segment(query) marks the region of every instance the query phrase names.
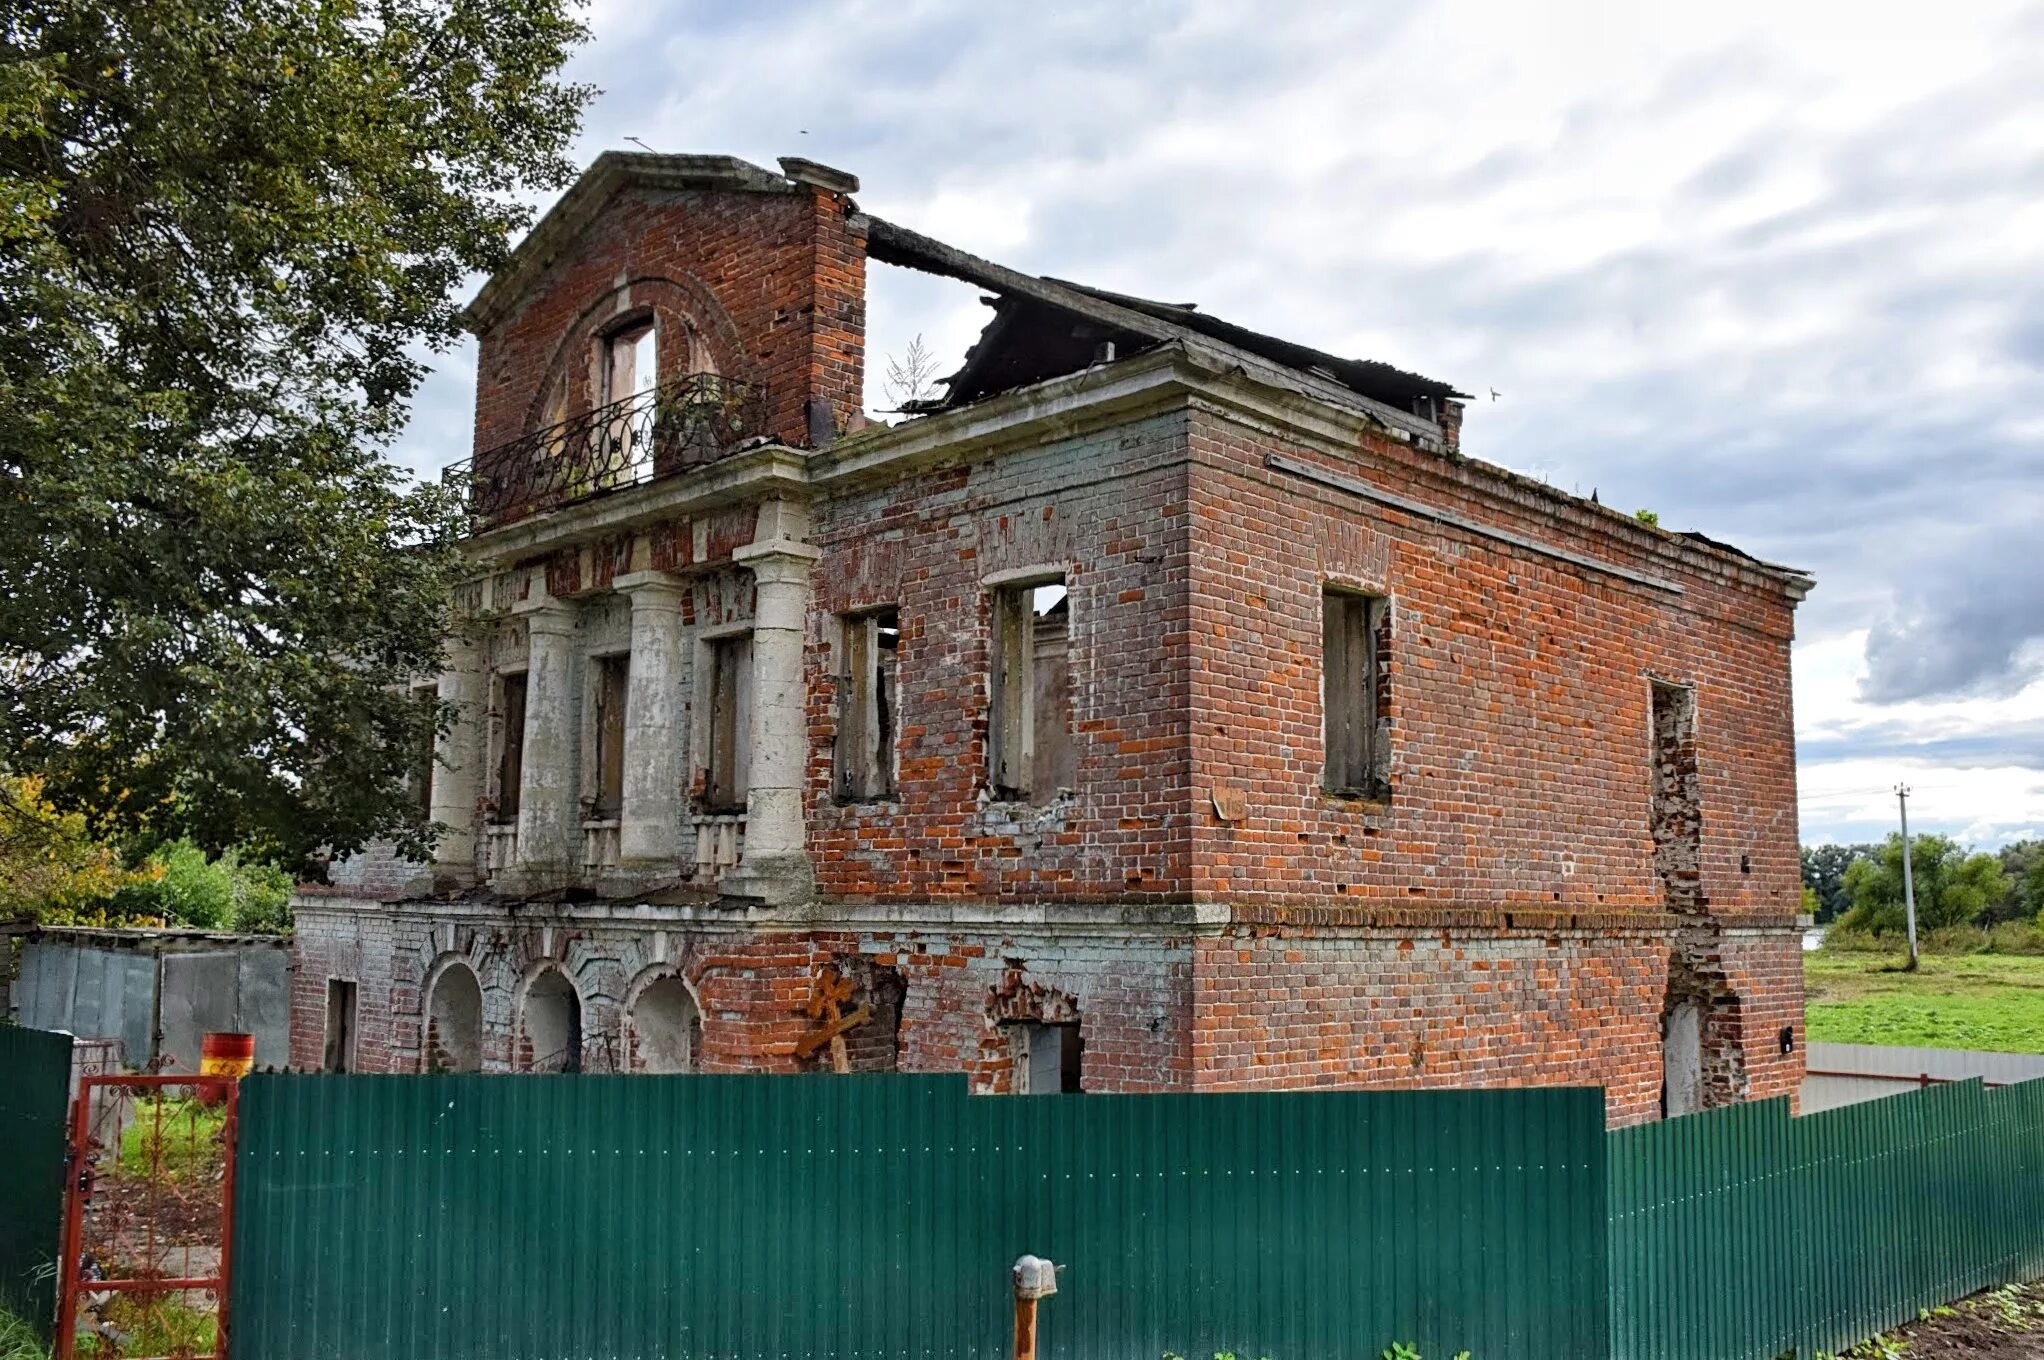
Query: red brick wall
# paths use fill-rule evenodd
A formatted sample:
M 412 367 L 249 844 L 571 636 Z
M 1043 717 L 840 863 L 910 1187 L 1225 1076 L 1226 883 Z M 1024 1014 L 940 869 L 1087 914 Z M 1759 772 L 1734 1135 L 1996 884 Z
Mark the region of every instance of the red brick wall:
M 1052 900 L 1181 897 L 1189 890 L 1186 638 L 1185 416 L 1157 418 L 1097 436 L 913 476 L 883 490 L 820 503 L 811 537 L 825 552 L 815 571 L 808 659 L 810 714 L 809 844 L 823 891 L 832 897 L 883 900 Z M 1070 591 L 1072 710 L 1077 759 L 1077 797 L 1041 808 L 985 803 L 988 706 L 989 574 L 1041 565 L 1063 566 Z M 836 684 L 831 656 L 838 613 L 895 605 L 901 621 L 898 797 L 889 803 L 841 805 L 834 801 L 831 773 Z
M 1434 929 L 1395 926 L 1265 927 L 1201 943 L 1197 954 L 1193 1051 L 1196 1085 L 1202 1089 L 1338 1086 L 1449 1087 L 1603 1085 L 1612 1123 L 1634 1122 L 1657 1114 L 1661 1080 L 1660 1008 L 1666 981 L 1666 947 L 1634 931 L 1587 928 L 1566 916 L 1506 935 L 1476 925 Z
M 570 415 L 593 402 L 587 367 L 597 334 L 623 313 L 651 308 L 659 328 L 658 358 L 663 382 L 681 376 L 689 366 L 688 348 L 679 338 L 692 331 L 723 376 L 767 385 L 770 430 L 786 443 L 809 445 L 806 404 L 812 396 L 825 403 L 840 429 L 863 405 L 864 241 L 852 224 L 849 201 L 805 186 L 786 193 L 630 188 L 622 190 L 504 318 L 480 334 L 474 450 L 480 453 L 525 434 L 537 422 L 556 373 L 568 375 Z
M 1195 803 L 1194 891 L 1227 901 L 1372 901 L 1414 906 L 1662 911 L 1650 834 L 1650 676 L 1695 684 L 1701 773 L 1703 888 L 1714 915 L 1792 917 L 1800 887 L 1789 683 L 1791 605 L 1779 588 L 1705 566 L 1593 511 L 1542 505 L 1536 492 L 1485 493 L 1480 473 L 1377 440 L 1339 461 L 1203 412 L 1192 427 L 1192 761 L 1195 786 L 1238 785 L 1245 792 L 1246 817 L 1223 823 L 1201 799 Z M 1336 800 L 1321 793 L 1321 586 L 1332 581 L 1391 597 L 1391 799 L 1383 806 Z M 1680 582 L 1680 597 L 1428 522 L 1265 467 L 1276 452 L 1529 538 Z

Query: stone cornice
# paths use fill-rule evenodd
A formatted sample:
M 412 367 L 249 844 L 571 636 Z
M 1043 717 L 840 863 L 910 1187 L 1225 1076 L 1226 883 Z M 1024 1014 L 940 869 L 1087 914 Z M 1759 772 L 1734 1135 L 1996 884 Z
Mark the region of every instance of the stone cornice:
M 1779 592 L 1799 601 L 1813 583 L 1806 574 L 1649 526 L 1629 516 L 1479 460 L 1420 449 L 1406 416 L 1395 424 L 1354 393 L 1337 400 L 1318 380 L 1273 366 L 1249 368 L 1231 353 L 1189 341 L 1164 344 L 1150 351 L 890 427 L 868 428 L 813 453 L 771 444 L 743 450 L 689 472 L 599 497 L 477 535 L 465 545 L 478 562 L 506 562 L 716 507 L 777 496 L 801 499 L 848 487 L 886 483 L 918 470 L 1081 436 L 1154 415 L 1200 409 L 1280 435 L 1349 462 L 1368 433 L 1405 443 L 1440 465 L 1432 475 L 1509 513 L 1535 515 L 1578 533 L 1605 535 L 1670 567 Z
M 295 903 L 302 910 L 377 915 L 398 914 L 475 923 L 621 928 L 687 926 L 711 933 L 754 935 L 824 935 L 844 933 L 946 933 L 1083 936 L 1114 939 L 1214 937 L 1263 932 L 1367 938 L 1409 938 L 1416 934 L 1469 938 L 1631 938 L 1661 940 L 1700 930 L 1739 938 L 1801 934 L 1794 918 L 1691 918 L 1658 911 L 1567 910 L 1359 903 L 1327 906 L 1206 903 L 829 903 L 788 910 L 719 900 L 658 904 L 625 900 L 560 903 L 496 899 L 381 901 L 369 897 L 304 895 Z

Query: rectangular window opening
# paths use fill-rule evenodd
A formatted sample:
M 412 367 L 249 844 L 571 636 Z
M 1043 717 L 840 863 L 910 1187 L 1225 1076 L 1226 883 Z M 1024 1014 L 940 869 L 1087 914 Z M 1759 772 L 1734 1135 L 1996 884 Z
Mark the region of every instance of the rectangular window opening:
M 889 799 L 895 794 L 894 762 L 897 704 L 897 661 L 900 633 L 898 611 L 890 609 L 841 617 L 841 670 L 838 680 L 839 713 L 834 762 L 837 773 L 837 797 L 842 801 L 869 801 Z
M 1073 740 L 1070 668 L 1070 597 L 1063 577 L 1046 582 L 1002 588 L 994 592 L 989 736 L 991 785 L 997 801 L 1047 802 L 1076 783 L 1076 748 Z
M 610 425 L 607 465 L 599 470 L 608 484 L 630 484 L 644 479 L 652 470 L 653 439 L 652 418 L 658 369 L 656 328 L 651 318 L 608 336 L 604 342 L 601 405 L 619 405 Z
M 519 812 L 528 676 L 523 672 L 502 675 L 499 680 L 499 757 L 496 775 L 495 821 L 499 824 L 515 823 Z
M 752 640 L 750 633 L 710 640 L 709 645 L 709 715 L 705 791 L 708 811 L 721 814 L 743 812 L 746 806 L 750 752 L 751 664 Z
M 352 1070 L 354 1056 L 357 984 L 351 980 L 330 978 L 327 990 L 323 1071 L 330 1073 L 343 1073 Z
M 1390 612 L 1387 598 L 1327 588 L 1323 594 L 1323 697 L 1325 730 L 1324 789 L 1333 796 L 1381 801 L 1390 797 L 1388 679 Z
M 1013 1089 L 1015 1094 L 1034 1095 L 1082 1092 L 1083 1046 L 1080 1025 L 1076 1022 L 1055 1023 L 1015 1022 L 1008 1025 L 1013 1061 Z
M 595 781 L 590 807 L 596 819 L 614 819 L 621 814 L 624 763 L 626 698 L 628 693 L 630 659 L 627 654 L 593 658 L 593 720 Z

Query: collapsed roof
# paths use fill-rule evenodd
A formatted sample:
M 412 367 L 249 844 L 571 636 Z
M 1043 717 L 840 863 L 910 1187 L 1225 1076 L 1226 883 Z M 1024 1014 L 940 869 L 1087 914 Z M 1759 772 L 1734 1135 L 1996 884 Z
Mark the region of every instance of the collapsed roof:
M 992 291 L 993 317 L 938 400 L 913 406 L 916 413 L 953 408 L 1002 391 L 1076 371 L 1094 363 L 1194 336 L 1316 378 L 1381 407 L 1436 421 L 1442 401 L 1466 397 L 1448 384 L 1378 362 L 1347 359 L 1241 327 L 1197 310 L 1196 304 L 1163 303 L 1008 269 L 879 218 L 867 219 L 868 255 L 875 260 L 967 282 Z

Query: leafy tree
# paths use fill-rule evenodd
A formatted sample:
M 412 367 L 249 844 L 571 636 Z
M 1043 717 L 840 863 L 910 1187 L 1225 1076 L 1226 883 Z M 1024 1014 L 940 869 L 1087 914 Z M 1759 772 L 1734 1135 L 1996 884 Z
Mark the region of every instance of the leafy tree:
M 383 833 L 417 851 L 426 827 L 404 784 L 415 753 L 442 714 L 403 691 L 405 678 L 435 669 L 456 565 L 461 509 L 442 488 L 417 486 L 384 455 L 424 369 L 420 356 L 457 335 L 456 285 L 497 263 L 529 212 L 520 198 L 569 180 L 565 151 L 589 91 L 560 81 L 560 66 L 585 33 L 566 0 L 12 0 L 0 9 L 0 751 L 47 776 L 46 797 L 106 835 L 174 838 L 293 863 L 322 843 L 346 852 Z
M 1970 853 L 1947 837 L 1925 834 L 1912 839 L 1911 856 L 1919 931 L 1973 923 L 1988 904 L 1999 901 L 2008 887 L 1998 857 L 1990 853 Z M 1879 934 L 1900 934 L 1906 931 L 1901 838 L 1896 833 L 1871 856 L 1854 861 L 1844 874 L 1844 885 L 1852 904 L 1840 925 Z
M 1874 844 L 1826 845 L 1801 847 L 1802 882 L 1815 892 L 1819 903 L 1816 915 L 1819 922 L 1827 922 L 1839 917 L 1851 904 L 1843 882 L 1846 869 L 1857 859 L 1874 854 L 1880 849 Z
M 40 778 L 0 775 L 0 920 L 42 919 L 46 913 L 74 911 L 101 902 L 135 880 L 112 848 L 94 840 L 82 814 L 60 812 L 45 799 Z
M 2029 840 L 2012 843 L 1998 853 L 2009 887 L 2000 903 L 1990 907 L 1983 917 L 1983 924 L 1997 924 L 2006 921 L 2034 918 L 2044 911 L 2044 841 Z

